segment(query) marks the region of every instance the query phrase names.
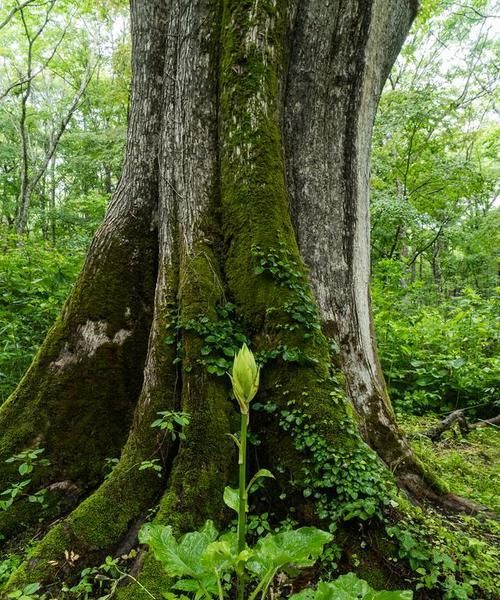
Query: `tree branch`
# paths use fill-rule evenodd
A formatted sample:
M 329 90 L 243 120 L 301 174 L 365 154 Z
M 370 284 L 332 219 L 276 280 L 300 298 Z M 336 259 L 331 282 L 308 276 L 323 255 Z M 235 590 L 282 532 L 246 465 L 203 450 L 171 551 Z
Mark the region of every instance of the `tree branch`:
M 452 412 L 448 415 L 437 425 L 423 433 L 433 441 L 438 441 L 444 432 L 452 427 L 456 423 L 458 423 L 460 431 L 463 436 L 467 435 L 471 430 L 489 426 L 498 426 L 500 423 L 500 415 L 490 419 L 485 420 L 479 419 L 477 423 L 469 424 L 462 408 Z
M 34 188 L 43 176 L 47 169 L 50 161 L 65 130 L 72 116 L 78 107 L 79 103 L 89 84 L 93 75 L 96 65 L 92 66 L 89 62 L 80 86 L 71 103 L 66 113 L 62 119 L 59 127 L 52 139 L 44 159 L 42 165 L 33 179 L 31 183 L 31 187 Z
M 15 15 L 18 12 L 29 5 L 34 3 L 36 1 L 34 0 L 24 0 L 26 1 L 21 4 L 13 7 L 2 22 L 0 22 L 0 30 L 6 26 L 11 20 Z
M 418 257 L 435 243 L 441 234 L 445 226 L 449 221 L 449 217 L 446 217 L 439 227 L 437 232 L 430 242 L 416 252 L 411 259 L 411 260 L 406 263 L 406 267 L 409 267 L 414 264 L 414 263 Z
M 30 83 L 40 74 L 45 70 L 54 57 L 62 42 L 66 35 L 69 25 L 69 21 L 60 38 L 47 59 L 37 70 L 28 77 L 22 80 L 16 82 L 10 85 L 0 96 L 0 102 L 14 89 L 25 84 Z

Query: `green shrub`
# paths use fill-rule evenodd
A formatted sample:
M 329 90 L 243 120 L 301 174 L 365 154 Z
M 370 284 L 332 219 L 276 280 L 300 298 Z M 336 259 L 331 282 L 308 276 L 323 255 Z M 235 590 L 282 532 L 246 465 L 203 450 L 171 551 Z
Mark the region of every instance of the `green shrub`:
M 482 410 L 483 414 L 494 413 L 497 403 L 500 374 L 498 319 L 500 305 L 498 293 L 485 299 L 471 289 L 464 289 L 458 296 L 444 297 L 420 282 L 403 288 L 400 284 L 401 274 L 399 265 L 389 260 L 378 264 L 372 287 L 378 347 L 385 376 L 393 403 L 397 409 L 419 414 L 431 411 L 443 412 L 457 408 L 473 408 Z
M 0 237 L 3 241 L 0 252 L 0 404 L 7 398 L 24 373 L 39 345 L 60 311 L 68 292 L 80 269 L 84 250 L 63 253 L 42 240 L 23 236 L 18 236 L 3 229 L 0 233 Z

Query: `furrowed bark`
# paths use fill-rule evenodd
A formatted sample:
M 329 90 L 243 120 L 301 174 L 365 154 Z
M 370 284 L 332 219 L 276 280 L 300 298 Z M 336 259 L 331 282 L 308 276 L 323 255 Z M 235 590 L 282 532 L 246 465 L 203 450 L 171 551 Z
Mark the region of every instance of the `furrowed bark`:
M 330 11 L 325 11 L 323 2 L 310 0 L 299 5 L 290 35 L 292 42 L 285 92 L 285 114 L 284 121 L 287 174 L 292 214 L 302 255 L 310 270 L 311 281 L 325 331 L 339 346 L 341 366 L 347 381 L 347 392 L 356 409 L 363 437 L 394 472 L 409 491 L 418 492 L 415 483 L 419 481 L 418 497 L 427 489 L 435 498 L 442 490 L 437 480 L 429 475 L 413 453 L 395 421 L 376 351 L 369 294 L 369 166 L 371 133 L 377 105 L 384 82 L 408 31 L 416 10 L 415 3 L 410 1 L 378 0 L 368 3 L 361 0 L 345 6 L 334 1 Z
M 159 2 L 134 10 L 147 12 L 134 20 L 133 36 L 134 54 L 133 108 L 129 128 L 129 140 L 123 174 L 104 221 L 92 242 L 83 271 L 58 321 L 50 332 L 26 375 L 10 398 L 0 409 L 0 481 L 8 483 L 15 475 L 15 469 L 4 461 L 11 455 L 36 445 L 46 449 L 45 455 L 51 462 L 51 468 L 34 475 L 34 486 L 39 488 L 61 481 L 70 481 L 84 493 L 102 480 L 104 458 L 119 455 L 127 434 L 143 380 L 143 370 L 152 316 L 157 264 L 156 210 L 158 195 L 158 171 L 155 157 L 161 113 L 161 90 L 154 72 L 162 76 L 164 64 L 161 15 Z M 7 535 L 40 516 L 40 508 L 21 501 L 17 509 L 0 515 L 0 530 Z
M 174 203 L 177 211 L 177 239 L 180 273 L 178 296 L 179 318 L 181 325 L 200 318 L 217 319 L 217 307 L 225 302 L 223 279 L 219 264 L 219 236 L 217 218 L 219 204 L 217 94 L 217 72 L 219 21 L 219 2 L 212 0 L 171 2 L 170 18 L 176 25 L 178 34 L 174 41 L 175 68 L 171 72 L 171 98 L 167 106 L 161 161 L 162 177 L 161 203 Z M 197 528 L 210 518 L 220 523 L 224 520 L 222 496 L 235 456 L 227 433 L 232 431 L 231 420 L 234 413 L 226 381 L 209 373 L 200 362 L 203 340 L 195 331 L 181 327 L 181 408 L 190 415 L 190 422 L 176 458 L 155 521 L 172 526 L 178 535 Z M 136 566 L 141 584 L 151 593 L 159 597 L 170 585 L 152 554 L 142 552 Z M 118 591 L 118 600 L 150 598 L 149 594 L 135 584 L 131 583 Z
M 348 464 L 352 477 L 359 480 L 359 489 L 354 492 L 359 502 L 369 499 L 368 485 L 363 492 L 363 475 L 356 472 L 362 456 L 373 468 L 376 482 L 372 489 L 374 495 L 381 494 L 386 482 L 375 456 L 360 439 L 352 422 L 349 405 L 344 402 L 337 378 L 332 376 L 328 343 L 319 326 L 319 318 L 298 248 L 289 212 L 281 129 L 282 113 L 280 97 L 285 71 L 287 21 L 290 17 L 289 2 L 254 2 L 251 12 L 244 6 L 227 3 L 223 23 L 221 70 L 221 180 L 223 225 L 228 246 L 225 266 L 228 285 L 243 318 L 253 333 L 257 348 L 276 357 L 264 366 L 260 397 L 264 403 L 276 403 L 279 414 L 262 422 L 263 456 L 285 474 L 281 483 L 289 494 L 302 497 L 301 517 L 307 522 L 341 514 L 345 499 L 336 489 L 340 484 L 336 471 L 339 461 Z M 304 501 L 304 490 L 314 495 L 314 501 Z M 303 431 L 311 432 L 310 445 L 304 442 Z M 291 488 L 285 481 L 288 477 L 296 482 Z M 333 508 L 330 514 L 325 506 L 328 502 Z

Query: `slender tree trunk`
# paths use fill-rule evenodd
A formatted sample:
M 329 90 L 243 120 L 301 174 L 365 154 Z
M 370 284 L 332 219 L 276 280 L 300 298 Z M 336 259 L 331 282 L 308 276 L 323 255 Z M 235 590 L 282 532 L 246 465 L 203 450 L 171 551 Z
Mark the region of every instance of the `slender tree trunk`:
M 49 214 L 50 236 L 53 247 L 56 245 L 57 237 L 56 212 L 56 154 L 55 151 L 50 161 L 50 185 L 49 208 Z
M 21 131 L 22 153 L 21 184 L 16 217 L 16 229 L 18 233 L 24 233 L 27 228 L 32 195 L 43 176 L 44 177 L 63 134 L 73 115 L 77 109 L 91 79 L 93 72 L 93 68 L 89 63 L 78 90 L 76 92 L 70 105 L 66 110 L 60 121 L 58 128 L 51 135 L 49 144 L 40 166 L 30 176 L 29 171 L 28 138 L 26 126 L 27 112 L 27 102 L 30 95 L 32 78 L 31 67 L 31 59 L 32 43 L 30 49 L 27 91 L 23 94 L 22 101 L 20 127 Z
M 347 3 L 312 0 L 132 0 L 133 88 L 127 150 L 123 174 L 103 223 L 92 244 L 82 274 L 59 319 L 15 393 L 0 411 L 0 458 L 36 444 L 46 448 L 52 465 L 35 483 L 41 487 L 68 480 L 79 489 L 81 502 L 46 534 L 6 587 L 10 590 L 32 580 L 47 582 L 72 574 L 63 552 L 70 548 L 81 557 L 78 567 L 134 543 L 137 527 L 150 507 L 159 504 L 156 519 L 184 532 L 211 518 L 224 523 L 222 492 L 237 461 L 226 434 L 237 427 L 237 412 L 230 399 L 225 370 L 231 365 L 227 353 L 239 345 L 243 331 L 265 362 L 259 400 L 269 409 L 256 417 L 254 432 L 261 440 L 256 461 L 276 471 L 273 505 L 285 516 L 292 506 L 296 520 L 331 525 L 352 517 L 365 518 L 383 504 L 392 479 L 386 464 L 415 498 L 441 499 L 439 485 L 427 475 L 394 422 L 374 344 L 369 296 L 368 177 L 371 128 L 380 90 L 417 9 L 410 0 L 366 0 Z M 158 411 L 179 408 L 192 417 L 180 445 L 156 434 L 151 425 Z M 160 596 L 166 585 L 152 556 L 142 552 L 135 568 L 147 589 Z M 0 529 L 10 535 L 41 516 L 27 503 L 19 502 L 15 511 L 0 517 Z M 99 478 L 106 457 L 117 456 L 122 447 L 119 464 L 106 481 Z M 162 475 L 139 469 L 144 460 L 161 460 Z M 118 598 L 147 598 L 135 585 L 120 590 Z M 1 480 L 14 476 L 12 466 L 0 461 Z M 333 341 L 340 345 L 340 357 L 332 352 Z M 372 449 L 362 442 L 358 426 Z

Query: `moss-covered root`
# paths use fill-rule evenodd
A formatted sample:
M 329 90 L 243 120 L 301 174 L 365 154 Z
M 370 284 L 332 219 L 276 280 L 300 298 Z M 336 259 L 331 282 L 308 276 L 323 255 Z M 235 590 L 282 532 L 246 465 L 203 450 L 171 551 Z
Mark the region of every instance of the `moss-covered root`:
M 173 441 L 162 432 L 152 429 L 151 425 L 160 410 L 175 410 L 177 401 L 175 388 L 177 377 L 175 362 L 175 346 L 164 344 L 168 330 L 174 326 L 166 306 L 174 300 L 177 286 L 170 272 L 166 275 L 161 271 L 158 286 L 163 286 L 162 293 L 157 294 L 156 316 L 151 332 L 150 347 L 145 371 L 146 375 L 142 395 L 137 407 L 132 428 L 118 464 L 100 487 L 77 507 L 68 517 L 51 529 L 36 547 L 30 558 L 15 572 L 7 586 L 8 590 L 19 589 L 27 583 L 35 581 L 45 583 L 69 574 L 74 566 L 79 571 L 86 564 L 96 563 L 126 535 L 129 529 L 154 503 L 160 493 L 172 461 Z M 140 468 L 143 461 L 163 460 L 164 472 L 159 478 L 157 471 Z M 73 565 L 65 561 L 65 551 L 71 551 L 82 558 Z
M 99 564 L 107 551 L 111 552 L 113 548 L 126 534 L 128 530 L 153 502 L 160 489 L 161 481 L 152 471 L 139 471 L 142 457 L 147 458 L 142 454 L 136 454 L 137 461 L 126 470 L 126 466 L 132 457 L 124 457 L 111 476 L 101 487 L 82 503 L 64 520 L 52 528 L 36 546 L 29 559 L 18 568 L 5 586 L 4 593 L 21 589 L 29 583 L 36 582 L 47 584 L 63 578 L 74 579 L 84 566 L 90 564 Z M 79 557 L 78 561 L 68 561 L 66 551 Z
M 230 479 L 230 474 L 236 467 L 236 455 L 227 434 L 231 429 L 230 423 L 234 410 L 229 398 L 226 386 L 220 381 L 213 381 L 209 378 L 202 382 L 198 379 L 197 385 L 198 395 L 195 406 L 191 405 L 191 422 L 186 432 L 187 438 L 182 444 L 172 472 L 167 491 L 160 504 L 160 509 L 154 522 L 170 525 L 178 535 L 197 529 L 209 518 L 219 523 L 224 521 L 223 503 L 222 498 L 224 487 Z M 140 571 L 137 579 L 151 593 L 158 598 L 162 598 L 162 593 L 168 591 L 168 581 L 159 564 L 150 553 L 146 552 L 140 557 Z M 151 597 L 135 583 L 131 583 L 117 593 L 117 600 L 145 600 Z
M 192 255 L 184 258 L 184 265 L 181 270 L 180 297 L 182 336 L 182 410 L 190 414 L 190 422 L 185 432 L 186 438 L 182 443 L 174 464 L 166 492 L 161 501 L 156 522 L 171 525 L 178 535 L 196 529 L 208 518 L 220 523 L 223 519 L 223 508 L 222 495 L 236 461 L 236 454 L 227 434 L 237 427 L 237 418 L 234 406 L 229 397 L 229 389 L 225 378 L 209 374 L 200 360 L 204 340 L 187 324 L 201 318 L 216 319 L 216 305 L 222 301 L 223 290 L 216 258 L 210 248 L 204 244 L 198 244 Z M 161 568 L 152 555 L 146 553 L 141 556 L 139 580 L 153 596 L 160 597 L 167 583 Z M 137 600 L 151 597 L 134 582 L 119 591 L 117 597 L 121 600 Z
M 128 224 L 111 236 L 98 264 L 86 266 L 60 318 L 50 332 L 29 370 L 11 397 L 0 409 L 0 480 L 3 486 L 18 479 L 17 464 L 4 462 L 7 458 L 28 448 L 38 447 L 46 449 L 42 457 L 50 460 L 50 467 L 33 470 L 31 491 L 48 486 L 58 487 L 61 482 L 85 493 L 100 481 L 105 457 L 117 456 L 126 440 L 135 406 L 140 395 L 151 320 L 156 273 L 156 243 L 144 215 L 143 230 L 140 219 L 134 222 L 135 230 Z M 37 521 L 44 516 L 39 504 L 25 503 L 21 515 L 7 511 L 1 518 L 1 533 L 8 535 L 13 526 L 18 533 L 21 527 Z M 133 264 L 136 253 L 145 264 Z

